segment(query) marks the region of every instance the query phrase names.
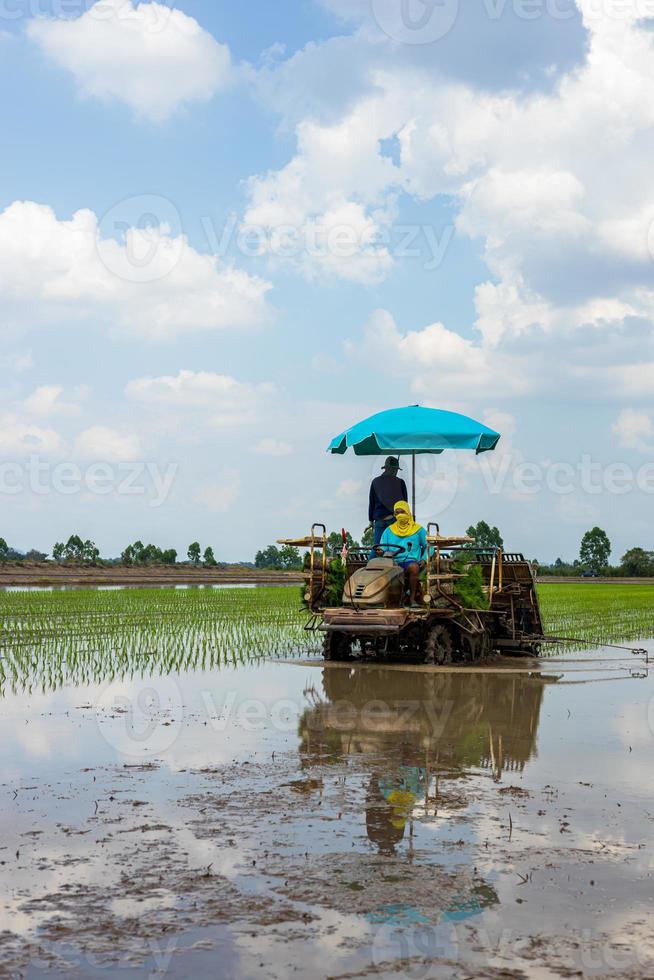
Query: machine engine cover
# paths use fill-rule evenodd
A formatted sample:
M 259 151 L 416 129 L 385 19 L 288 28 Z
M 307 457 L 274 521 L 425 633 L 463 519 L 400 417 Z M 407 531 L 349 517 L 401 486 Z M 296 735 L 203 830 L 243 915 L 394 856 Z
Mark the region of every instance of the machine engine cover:
M 363 607 L 385 607 L 401 605 L 404 591 L 404 571 L 389 558 L 374 558 L 369 561 L 365 568 L 360 569 L 353 573 L 346 583 L 343 596 L 344 605 Z

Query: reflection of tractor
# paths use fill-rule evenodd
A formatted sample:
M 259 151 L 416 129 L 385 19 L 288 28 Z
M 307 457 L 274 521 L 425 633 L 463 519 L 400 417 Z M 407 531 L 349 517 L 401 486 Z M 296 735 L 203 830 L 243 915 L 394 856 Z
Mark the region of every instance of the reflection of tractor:
M 377 762 L 384 758 L 394 768 L 404 765 L 426 767 L 437 763 L 453 771 L 471 766 L 490 769 L 497 778 L 506 770 L 521 770 L 535 753 L 537 732 L 545 683 L 556 683 L 556 678 L 544 678 L 536 674 L 460 672 L 434 673 L 371 667 L 356 671 L 336 667 L 323 670 L 323 688 L 327 700 L 320 700 L 303 715 L 300 723 L 301 751 L 305 758 L 339 759 L 344 754 L 369 756 Z
M 497 672 L 429 672 L 398 668 L 329 666 L 323 670 L 323 695 L 312 689 L 312 705 L 303 714 L 299 722 L 300 751 L 303 767 L 348 764 L 348 770 L 362 775 L 366 786 L 365 817 L 367 837 L 383 853 L 391 855 L 406 836 L 407 827 L 417 812 L 425 819 L 432 815 L 460 812 L 470 804 L 466 778 L 471 768 L 486 769 L 498 783 L 505 772 L 521 771 L 536 752 L 538 725 L 545 684 L 557 682 L 555 677 L 545 679 L 536 674 Z M 498 899 L 478 881 L 468 897 L 470 909 Z
M 442 664 L 477 661 L 496 651 L 518 655 L 538 655 L 542 624 L 532 565 L 520 554 L 506 553 L 502 549 L 476 550 L 470 538 L 441 536 L 438 525 L 430 524 L 427 530 L 428 551 L 420 608 L 406 608 L 404 572 L 394 561 L 389 549 L 378 548 L 372 558 L 368 552 L 349 552 L 345 563 L 344 582 L 338 583 L 338 594 L 333 594 L 338 578 L 328 552 L 326 526 L 315 523 L 309 536 L 282 542 L 308 549 L 306 600 L 314 616 L 313 626 L 325 633 L 324 656 L 330 660 L 350 660 L 357 643 L 361 654 Z M 459 580 L 470 575 L 471 569 L 476 571 L 480 595 L 479 608 L 471 608 L 459 591 Z

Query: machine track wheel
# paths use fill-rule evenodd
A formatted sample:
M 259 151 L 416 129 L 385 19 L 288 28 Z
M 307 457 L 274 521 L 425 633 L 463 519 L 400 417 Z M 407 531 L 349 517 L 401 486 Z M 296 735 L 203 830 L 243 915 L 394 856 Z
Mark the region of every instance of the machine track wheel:
M 450 628 L 446 625 L 437 623 L 430 628 L 426 636 L 423 649 L 425 664 L 446 665 L 452 663 L 455 659 L 456 649 L 453 634 Z
M 487 659 L 490 655 L 492 649 L 492 645 L 490 637 L 485 631 L 477 634 L 465 634 L 462 639 L 462 647 L 463 659 L 467 662 L 474 662 Z
M 347 661 L 352 659 L 352 639 L 346 634 L 338 632 L 327 632 L 323 639 L 323 656 L 325 660 L 332 661 Z

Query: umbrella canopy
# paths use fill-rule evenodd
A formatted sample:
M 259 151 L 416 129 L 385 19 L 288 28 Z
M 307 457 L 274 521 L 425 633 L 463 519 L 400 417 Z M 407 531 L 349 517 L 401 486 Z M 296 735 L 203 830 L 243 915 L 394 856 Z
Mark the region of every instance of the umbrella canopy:
M 478 453 L 495 450 L 501 434 L 468 417 L 457 413 L 415 405 L 380 412 L 353 426 L 332 440 L 327 451 L 335 454 L 344 454 L 350 446 L 357 455 L 380 455 L 391 453 L 398 455 L 439 454 L 447 449 L 472 450 Z

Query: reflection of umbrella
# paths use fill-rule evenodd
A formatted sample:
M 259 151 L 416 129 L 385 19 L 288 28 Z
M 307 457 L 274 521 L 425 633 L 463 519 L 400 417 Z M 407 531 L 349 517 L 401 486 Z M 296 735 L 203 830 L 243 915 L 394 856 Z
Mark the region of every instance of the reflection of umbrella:
M 328 451 L 335 454 L 344 454 L 350 446 L 357 455 L 382 455 L 386 454 L 411 455 L 413 459 L 413 510 L 415 516 L 415 455 L 420 454 L 439 454 L 448 449 L 472 450 L 478 453 L 494 450 L 500 438 L 497 432 L 466 416 L 451 412 L 414 405 L 402 408 L 383 411 L 353 426 L 332 440 Z

